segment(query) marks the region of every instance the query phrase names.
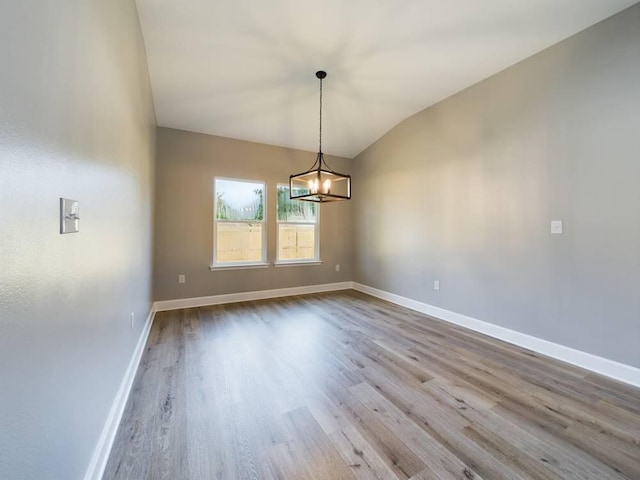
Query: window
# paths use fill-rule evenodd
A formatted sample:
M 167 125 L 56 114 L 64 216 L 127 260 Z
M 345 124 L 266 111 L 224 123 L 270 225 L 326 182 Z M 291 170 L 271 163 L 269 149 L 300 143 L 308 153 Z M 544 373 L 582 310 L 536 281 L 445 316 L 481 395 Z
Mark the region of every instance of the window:
M 298 200 L 290 200 L 289 186 L 278 185 L 277 190 L 277 263 L 319 262 L 318 208 L 317 204 Z
M 252 265 L 262 264 L 266 261 L 265 220 L 264 202 L 265 184 L 261 182 L 242 180 L 215 178 L 214 197 L 214 258 L 213 267 Z

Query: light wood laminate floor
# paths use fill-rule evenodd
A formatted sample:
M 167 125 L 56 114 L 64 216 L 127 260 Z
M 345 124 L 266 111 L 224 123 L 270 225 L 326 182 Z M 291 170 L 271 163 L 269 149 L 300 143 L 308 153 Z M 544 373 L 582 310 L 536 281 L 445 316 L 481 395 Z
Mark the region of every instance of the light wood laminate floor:
M 286 479 L 338 480 L 343 479 L 484 480 L 551 479 L 640 479 L 640 390 L 354 291 L 346 291 L 157 313 L 106 470 L 105 479 Z

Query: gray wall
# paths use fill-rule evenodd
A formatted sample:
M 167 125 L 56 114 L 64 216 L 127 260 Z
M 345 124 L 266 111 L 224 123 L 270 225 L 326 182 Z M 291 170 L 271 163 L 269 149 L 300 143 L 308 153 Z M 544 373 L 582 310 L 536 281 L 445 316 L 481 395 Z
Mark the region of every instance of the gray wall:
M 356 226 L 355 281 L 640 368 L 640 160 L 640 4 L 582 32 L 402 122 L 354 160 L 354 219 Z M 549 235 L 550 220 L 564 220 L 564 235 Z M 441 281 L 441 291 L 433 291 L 433 280 Z
M 51 1 L 4 1 L 0 3 L 0 258 L 0 479 L 76 479 L 83 478 L 151 306 L 151 242 L 154 121 L 144 49 L 133 0 L 59 0 Z M 81 230 L 76 234 L 58 234 L 58 201 L 62 196 L 80 200 Z M 136 325 L 130 328 L 130 312 L 135 312 Z
M 277 183 L 287 183 L 290 174 L 306 170 L 315 161 L 315 153 L 165 128 L 157 128 L 157 164 L 154 271 L 154 300 L 166 300 L 348 281 L 352 280 L 352 239 L 351 202 L 338 202 L 320 206 L 320 254 L 323 265 L 224 271 L 211 271 L 213 240 L 213 183 L 216 176 L 266 181 L 267 261 L 274 262 L 276 253 L 275 191 Z M 339 172 L 350 173 L 351 161 L 343 158 L 326 156 L 330 166 Z M 178 274 L 186 274 L 186 284 L 178 284 Z M 335 272 L 335 264 L 341 264 L 341 272 Z

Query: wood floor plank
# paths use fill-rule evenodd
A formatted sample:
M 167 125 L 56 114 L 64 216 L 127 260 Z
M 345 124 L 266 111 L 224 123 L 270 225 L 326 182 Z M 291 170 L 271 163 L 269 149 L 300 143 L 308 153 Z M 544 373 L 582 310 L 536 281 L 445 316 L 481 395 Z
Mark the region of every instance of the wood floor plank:
M 462 400 L 467 408 L 457 410 L 459 414 L 468 419 L 474 428 L 489 431 L 499 431 L 509 439 L 511 443 L 521 451 L 542 462 L 552 471 L 562 478 L 568 479 L 600 478 L 598 479 L 616 478 L 616 472 L 595 458 L 585 454 L 563 440 L 541 432 L 535 435 L 517 425 L 506 420 L 492 411 L 481 408 L 477 408 L 478 404 L 470 393 L 465 394 L 459 390 L 454 392 L 448 384 L 440 383 L 434 381 L 424 386 L 431 394 L 443 398 L 445 402 L 453 397 Z
M 352 466 L 344 462 L 330 440 L 324 433 L 307 408 L 302 408 L 286 414 L 287 424 L 295 438 L 304 452 L 305 461 L 311 465 L 314 476 L 320 480 L 352 480 L 356 478 L 351 470 Z
M 339 452 L 351 468 L 356 477 L 360 480 L 394 480 L 399 478 L 387 464 L 382 459 L 355 427 L 350 425 L 341 430 L 334 432 L 329 436 Z
M 405 480 L 419 473 L 427 468 L 427 464 L 422 460 L 390 429 L 364 405 L 352 395 L 345 395 L 338 403 L 351 423 L 361 434 L 398 478 Z
M 363 383 L 351 388 L 357 398 L 381 419 L 383 424 L 396 434 L 413 452 L 421 458 L 432 472 L 444 479 L 452 479 L 461 480 L 468 479 L 481 480 L 480 475 L 472 471 L 471 467 L 464 464 L 461 460 L 448 450 L 433 437 L 423 430 L 402 412 L 367 383 Z
M 509 463 L 501 463 L 495 458 L 493 450 L 484 450 L 466 435 L 465 430 L 469 423 L 465 418 L 461 417 L 454 411 L 448 411 L 428 396 L 422 395 L 420 391 L 412 389 L 385 376 L 377 375 L 372 372 L 368 380 L 373 387 L 417 425 L 434 438 L 464 463 L 469 465 L 469 474 L 474 470 L 482 476 L 494 480 L 512 480 L 521 477 L 511 469 Z
M 317 480 L 312 470 L 313 466 L 305 459 L 304 455 L 300 453 L 301 448 L 295 445 L 294 441 L 288 441 L 277 445 L 269 450 L 269 459 L 274 472 L 273 479 L 286 480 L 290 479 L 301 480 Z
M 632 445 L 608 434 L 582 425 L 577 424 L 571 426 L 563 432 L 563 438 L 568 439 L 572 443 L 604 463 L 611 466 L 615 471 L 619 472 L 629 478 L 638 478 L 638 472 L 640 472 L 640 456 L 638 456 L 638 449 Z
M 202 480 L 334 480 L 338 479 L 379 480 L 636 480 L 640 479 L 640 390 L 633 387 L 358 292 L 344 291 L 195 308 L 157 313 L 104 474 L 104 480 Z

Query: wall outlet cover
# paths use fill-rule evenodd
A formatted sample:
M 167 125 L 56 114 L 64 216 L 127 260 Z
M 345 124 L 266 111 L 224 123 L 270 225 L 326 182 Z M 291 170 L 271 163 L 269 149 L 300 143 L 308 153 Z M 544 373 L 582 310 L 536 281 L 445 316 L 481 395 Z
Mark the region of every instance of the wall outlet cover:
M 551 226 L 550 233 L 553 234 L 562 234 L 563 232 L 563 222 L 560 220 L 554 220 L 552 221 L 551 222 Z

